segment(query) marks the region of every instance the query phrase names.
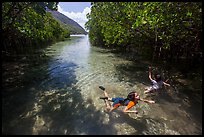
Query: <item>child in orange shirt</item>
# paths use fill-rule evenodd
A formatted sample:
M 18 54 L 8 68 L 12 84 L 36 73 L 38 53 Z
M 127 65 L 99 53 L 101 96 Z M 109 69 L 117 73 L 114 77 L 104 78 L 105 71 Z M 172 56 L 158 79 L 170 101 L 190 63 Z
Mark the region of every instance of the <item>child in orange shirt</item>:
M 130 109 L 137 104 L 139 100 L 142 101 L 146 102 L 147 103 L 155 103 L 155 101 L 142 99 L 138 94 L 139 93 L 134 92 L 130 92 L 127 97 L 127 98 L 118 97 L 114 98 L 110 98 L 107 93 L 104 87 L 100 86 L 98 87 L 104 91 L 104 93 L 105 97 L 100 97 L 100 99 L 104 99 L 104 100 L 106 104 L 106 106 L 110 113 L 112 111 L 120 106 L 126 106 L 123 111 L 123 112 L 127 113 L 127 112 L 131 113 L 135 113 L 138 114 L 138 111 L 134 110 L 136 111 L 131 111 Z M 113 102 L 112 107 L 110 103 L 111 102 L 107 102 L 109 101 Z

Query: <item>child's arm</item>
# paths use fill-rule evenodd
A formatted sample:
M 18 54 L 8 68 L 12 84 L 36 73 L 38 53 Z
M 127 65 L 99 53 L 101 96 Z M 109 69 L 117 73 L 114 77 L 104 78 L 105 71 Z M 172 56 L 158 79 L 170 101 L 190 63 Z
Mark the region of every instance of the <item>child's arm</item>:
M 128 113 L 136 113 L 137 115 L 138 111 L 134 110 L 136 111 L 132 110 L 133 111 L 129 110 L 123 110 L 123 112 Z
M 149 79 L 152 81 L 153 80 L 151 74 L 152 76 L 152 70 L 150 66 L 149 68 Z
M 137 115 L 138 111 L 136 110 L 129 110 L 130 108 L 129 109 L 127 105 L 123 111 L 125 113 L 136 113 Z
M 166 86 L 170 86 L 171 85 L 165 82 L 162 83 Z
M 136 105 L 137 104 L 132 101 L 131 100 L 125 108 L 124 108 L 123 112 L 126 113 L 138 113 L 137 110 L 133 111 L 135 110 L 130 110 L 132 107 Z
M 151 103 L 152 104 L 156 102 L 152 100 L 148 100 L 140 98 L 140 100 L 147 103 Z

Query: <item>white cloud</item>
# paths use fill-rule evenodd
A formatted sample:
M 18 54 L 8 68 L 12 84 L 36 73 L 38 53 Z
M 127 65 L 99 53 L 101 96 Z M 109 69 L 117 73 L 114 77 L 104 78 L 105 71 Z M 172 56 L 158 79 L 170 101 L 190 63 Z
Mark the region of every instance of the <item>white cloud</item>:
M 87 13 L 90 13 L 91 10 L 90 7 L 86 7 L 83 11 L 84 12 L 68 12 L 64 11 L 58 4 L 58 11 L 63 14 L 75 21 L 86 30 L 85 28 L 85 24 L 88 20 L 86 16 Z

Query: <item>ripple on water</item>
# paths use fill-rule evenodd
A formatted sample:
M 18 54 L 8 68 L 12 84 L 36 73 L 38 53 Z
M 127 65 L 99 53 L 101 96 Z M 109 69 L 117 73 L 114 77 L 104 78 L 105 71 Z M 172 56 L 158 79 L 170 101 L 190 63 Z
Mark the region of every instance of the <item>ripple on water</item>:
M 147 64 L 137 63 L 137 64 L 115 55 L 108 50 L 90 46 L 88 40 L 88 36 L 80 36 L 66 41 L 57 43 L 47 48 L 46 54 L 49 58 L 48 62 L 46 62 L 39 68 L 32 68 L 37 76 L 41 78 L 41 79 L 35 81 L 33 85 L 29 85 L 28 89 L 35 86 L 35 89 L 24 92 L 25 96 L 28 94 L 34 99 L 30 102 L 25 102 L 25 107 L 28 103 L 28 107 L 21 113 L 20 118 L 16 118 L 14 113 L 7 113 L 7 120 L 3 122 L 8 124 L 2 128 L 6 134 L 10 133 L 14 134 L 18 133 L 25 134 L 72 134 L 74 135 L 79 134 L 83 135 L 92 134 L 135 135 L 141 134 L 146 135 L 177 135 L 180 128 L 185 134 L 186 128 L 178 125 L 172 126 L 173 122 L 167 122 L 169 121 L 168 117 L 164 117 L 156 114 L 165 114 L 166 110 L 171 108 L 168 115 L 174 116 L 173 111 L 179 108 L 175 104 L 170 107 L 161 108 L 160 99 L 158 102 L 157 107 L 151 107 L 152 104 L 148 104 L 140 101 L 135 108 L 139 113 L 138 115 L 132 114 L 124 114 L 122 111 L 123 107 L 119 107 L 116 111 L 108 114 L 105 110 L 105 105 L 103 101 L 99 99 L 100 96 L 104 96 L 102 91 L 97 87 L 101 85 L 105 87 L 111 97 L 126 97 L 129 92 L 136 90 L 143 99 L 144 96 L 144 85 L 140 84 L 145 80 L 148 81 L 148 75 L 145 69 L 146 69 Z M 177 119 L 177 123 L 182 122 L 180 125 L 190 122 L 194 123 L 192 117 L 187 119 Z M 13 98 L 8 101 L 18 103 L 20 99 Z M 200 128 L 195 125 L 196 129 L 200 132 Z M 11 108 L 15 108 L 15 106 L 6 105 Z M 149 113 L 156 110 L 159 113 Z M 196 131 L 192 130 L 187 133 L 193 133 Z M 163 103 L 168 102 L 162 99 Z M 172 127 L 177 130 L 178 131 L 173 130 Z M 179 110 L 178 113 L 182 114 Z M 152 108 L 158 108 L 155 110 Z

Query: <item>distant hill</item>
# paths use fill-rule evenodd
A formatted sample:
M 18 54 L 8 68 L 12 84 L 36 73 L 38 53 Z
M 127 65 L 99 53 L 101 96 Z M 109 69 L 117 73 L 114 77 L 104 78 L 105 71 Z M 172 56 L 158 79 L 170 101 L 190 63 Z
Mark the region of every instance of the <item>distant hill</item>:
M 81 27 L 78 23 L 73 20 L 69 18 L 63 14 L 57 11 L 47 9 L 47 11 L 51 13 L 54 18 L 59 21 L 62 26 L 66 28 L 70 31 L 70 34 L 89 34 L 84 30 L 85 29 Z

